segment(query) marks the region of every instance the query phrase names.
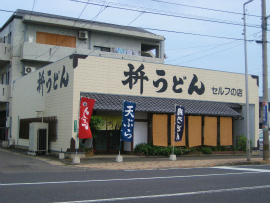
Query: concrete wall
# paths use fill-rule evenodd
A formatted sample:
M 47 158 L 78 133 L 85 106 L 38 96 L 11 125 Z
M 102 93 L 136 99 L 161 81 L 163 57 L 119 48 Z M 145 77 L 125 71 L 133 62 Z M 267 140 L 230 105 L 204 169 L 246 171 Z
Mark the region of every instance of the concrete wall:
M 257 141 L 259 138 L 258 131 L 259 127 L 259 123 L 256 123 L 256 117 L 259 117 L 254 115 L 259 112 L 258 111 L 257 112 L 254 104 L 250 104 L 252 105 L 249 105 L 249 122 L 250 134 L 250 138 L 252 141 L 252 147 L 257 147 Z M 246 117 L 246 105 L 243 105 L 242 108 L 241 112 L 240 112 L 242 116 L 241 118 L 234 119 L 234 135 L 237 136 L 244 135 L 245 137 L 247 136 Z M 236 138 L 235 136 L 234 144 L 236 144 Z
M 51 142 L 50 149 L 56 151 L 65 150 L 70 147 L 70 141 L 73 128 L 72 112 L 73 112 L 72 100 L 73 96 L 73 60 L 67 58 L 49 65 L 30 74 L 20 78 L 15 81 L 12 88 L 14 93 L 12 119 L 12 138 L 16 140 L 16 145 L 25 146 L 29 145 L 29 139 L 17 139 L 19 126 L 18 119 L 29 118 L 41 117 L 43 113 L 38 113 L 35 111 L 44 111 L 44 117 L 57 116 L 58 122 L 57 126 L 58 132 L 56 142 Z M 63 66 L 65 66 L 65 71 L 64 78 L 66 79 L 68 73 L 69 79 L 67 86 L 62 85 L 62 89 L 60 86 L 61 77 L 63 72 Z M 43 97 L 42 94 L 42 90 L 38 90 L 38 81 L 43 74 L 45 82 L 43 85 Z M 58 79 L 54 80 L 56 74 L 58 74 Z M 52 71 L 49 77 L 48 71 Z M 54 89 L 54 85 L 57 85 L 57 89 Z M 50 84 L 52 89 L 49 90 Z

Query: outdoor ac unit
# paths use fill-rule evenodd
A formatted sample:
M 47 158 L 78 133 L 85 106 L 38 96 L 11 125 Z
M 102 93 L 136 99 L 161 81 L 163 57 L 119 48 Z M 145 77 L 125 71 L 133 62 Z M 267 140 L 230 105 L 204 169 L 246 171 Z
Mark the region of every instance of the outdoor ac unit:
M 88 32 L 86 31 L 80 30 L 79 33 L 79 39 L 88 39 Z
M 48 153 L 48 123 L 34 122 L 29 124 L 29 154 L 34 154 L 34 156 L 36 152 L 44 152 Z
M 37 69 L 34 67 L 26 66 L 25 69 L 25 74 L 28 74 L 35 71 Z

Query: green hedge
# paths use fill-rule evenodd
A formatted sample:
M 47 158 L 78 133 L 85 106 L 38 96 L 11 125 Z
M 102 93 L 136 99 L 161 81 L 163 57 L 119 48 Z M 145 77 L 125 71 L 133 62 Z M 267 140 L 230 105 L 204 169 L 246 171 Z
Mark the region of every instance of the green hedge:
M 157 146 L 153 146 L 153 144 L 151 143 L 148 144 L 144 143 L 139 143 L 141 144 L 137 144 L 134 149 L 134 152 L 141 153 L 148 156 L 151 155 L 161 155 L 170 156 L 172 153 L 173 147 L 171 146 L 163 147 Z M 197 151 L 193 148 L 177 147 L 175 147 L 174 149 L 174 153 L 175 155 L 179 155 L 188 154 L 186 153 Z

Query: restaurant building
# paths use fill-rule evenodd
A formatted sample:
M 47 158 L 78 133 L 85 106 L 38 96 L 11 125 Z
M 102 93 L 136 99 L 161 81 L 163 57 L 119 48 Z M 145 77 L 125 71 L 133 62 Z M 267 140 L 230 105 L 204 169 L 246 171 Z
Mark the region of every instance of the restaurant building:
M 175 143 L 175 146 L 185 146 L 189 147 L 200 146 L 234 146 L 238 135 L 246 135 L 245 120 L 245 75 L 241 74 L 217 71 L 147 62 L 88 55 L 73 54 L 37 70 L 14 81 L 12 85 L 13 97 L 13 104 L 11 138 L 15 140 L 15 145 L 22 147 L 29 147 L 29 122 L 41 122 L 48 123 L 48 147 L 50 152 L 54 153 L 65 152 L 67 156 L 73 156 L 78 145 L 76 128 L 78 120 L 80 97 L 84 96 L 96 100 L 93 115 L 99 115 L 105 122 L 101 132 L 94 141 L 94 148 L 97 153 L 117 153 L 119 149 L 120 131 L 123 100 L 131 101 L 136 103 L 134 134 L 133 142 L 123 142 L 122 152 L 132 153 L 135 146 L 140 143 L 152 143 L 158 146 L 167 146 L 173 144 L 174 122 L 175 105 L 179 105 L 185 108 L 185 127 L 182 141 Z M 249 75 L 248 80 L 249 84 L 250 136 L 253 146 L 258 138 L 259 118 L 259 98 L 258 77 Z

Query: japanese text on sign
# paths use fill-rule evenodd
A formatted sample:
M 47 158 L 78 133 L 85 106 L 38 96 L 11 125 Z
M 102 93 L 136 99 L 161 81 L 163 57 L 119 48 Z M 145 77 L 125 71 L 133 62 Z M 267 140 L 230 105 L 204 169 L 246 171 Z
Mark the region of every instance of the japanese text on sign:
M 130 71 L 124 71 L 124 76 L 129 78 L 125 79 L 127 80 L 122 80 L 122 84 L 125 85 L 129 84 L 129 88 L 132 89 L 134 85 L 138 82 L 138 79 L 140 82 L 140 94 L 143 94 L 143 87 L 144 81 L 148 83 L 149 79 L 145 74 L 144 70 L 144 66 L 142 63 L 140 66 L 137 70 L 134 71 L 135 67 L 131 64 L 128 64 L 129 70 Z M 156 80 L 153 80 L 153 85 L 155 88 L 159 88 L 160 89 L 155 92 L 160 93 L 161 93 L 166 91 L 168 87 L 168 83 L 166 79 L 164 78 L 163 78 L 166 74 L 165 70 L 156 70 L 156 75 L 162 77 Z M 194 91 L 195 92 L 199 95 L 200 95 L 204 94 L 205 90 L 205 88 L 204 84 L 200 81 L 200 88 L 197 84 L 198 80 L 197 74 L 193 74 L 193 77 L 189 85 L 188 92 L 188 94 L 192 95 Z M 172 79 L 173 83 L 172 90 L 176 93 L 182 93 L 182 85 L 184 85 L 184 80 L 188 79 L 187 78 L 186 76 L 183 76 L 183 78 L 175 76 Z
M 131 102 L 125 101 L 123 102 L 124 106 L 122 114 L 122 118 L 121 135 L 122 135 L 121 137 L 122 141 L 132 142 L 133 141 L 133 137 L 134 121 L 134 116 L 135 112 L 136 104 Z
M 43 92 L 44 84 L 46 84 L 47 92 L 48 93 L 50 92 L 53 87 L 53 90 L 57 90 L 59 81 L 58 81 L 60 73 L 60 71 L 56 72 L 54 72 L 53 77 L 51 70 L 48 70 L 46 74 L 44 72 L 44 70 L 41 72 L 39 72 L 39 77 L 37 81 L 38 87 L 37 85 L 37 90 L 40 94 L 40 91 L 43 97 Z M 65 66 L 64 65 L 62 71 L 61 75 L 59 88 L 60 87 L 61 89 L 63 86 L 66 87 L 68 86 L 69 78 L 69 74 L 67 73 L 66 72 Z M 44 73 L 45 75 L 44 77 Z M 52 80 L 53 78 L 53 82 Z
M 175 141 L 178 142 L 176 141 L 181 141 L 182 139 L 184 127 L 184 117 L 185 111 L 184 107 L 176 106 L 175 124 Z

